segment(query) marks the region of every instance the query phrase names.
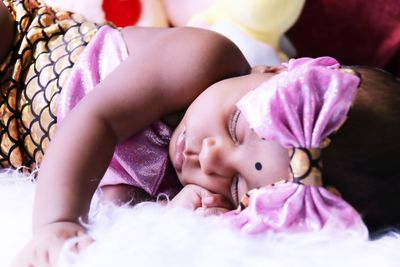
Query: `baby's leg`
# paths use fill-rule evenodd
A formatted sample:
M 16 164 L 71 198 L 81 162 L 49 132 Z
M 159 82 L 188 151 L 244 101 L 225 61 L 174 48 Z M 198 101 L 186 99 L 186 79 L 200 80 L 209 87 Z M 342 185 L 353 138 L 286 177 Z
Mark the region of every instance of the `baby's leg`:
M 106 185 L 101 187 L 101 201 L 108 202 L 112 202 L 118 205 L 122 205 L 128 203 L 131 205 L 135 205 L 141 202 L 154 200 L 148 193 L 141 189 L 130 185 L 122 184 L 116 185 Z

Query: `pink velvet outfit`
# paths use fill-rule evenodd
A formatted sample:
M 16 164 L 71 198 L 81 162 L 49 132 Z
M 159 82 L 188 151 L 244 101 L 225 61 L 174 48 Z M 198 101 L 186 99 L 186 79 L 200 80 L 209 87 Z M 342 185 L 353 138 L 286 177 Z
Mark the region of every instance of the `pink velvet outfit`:
M 111 162 L 104 176 L 101 181 L 100 186 L 120 184 L 125 184 L 134 186 L 142 189 L 152 196 L 156 196 L 160 193 L 165 193 L 172 197 L 179 191 L 181 187 L 168 156 L 168 147 L 170 139 L 172 133 L 172 129 L 161 121 L 157 121 L 139 132 L 121 144 L 117 145 Z M 108 26 L 103 26 L 85 49 L 79 60 L 74 66 L 70 77 L 63 89 L 60 95 L 58 106 L 58 124 L 60 124 L 67 114 L 76 104 L 98 84 L 122 62 L 128 57 L 128 52 L 120 31 Z

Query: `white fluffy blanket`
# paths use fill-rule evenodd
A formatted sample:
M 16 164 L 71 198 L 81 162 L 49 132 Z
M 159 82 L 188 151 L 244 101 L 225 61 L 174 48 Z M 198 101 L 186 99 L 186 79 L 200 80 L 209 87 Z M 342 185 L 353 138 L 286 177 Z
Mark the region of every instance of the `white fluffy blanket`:
M 205 217 L 183 210 L 171 209 L 155 204 L 145 203 L 134 208 L 107 206 L 98 207 L 93 215 L 93 223 L 91 232 L 97 241 L 83 253 L 79 255 L 64 253 L 60 265 L 65 266 L 93 267 L 112 266 L 118 267 L 129 266 L 238 266 L 310 266 L 400 266 L 400 236 L 395 234 L 387 235 L 375 241 L 366 241 L 350 235 L 319 233 L 299 235 L 272 234 L 256 236 L 246 236 L 226 227 L 218 217 Z M 12 173 L 0 175 L 0 212 L 1 216 L 0 239 L 0 266 L 8 266 L 16 253 L 30 238 L 30 219 L 35 185 L 26 177 Z

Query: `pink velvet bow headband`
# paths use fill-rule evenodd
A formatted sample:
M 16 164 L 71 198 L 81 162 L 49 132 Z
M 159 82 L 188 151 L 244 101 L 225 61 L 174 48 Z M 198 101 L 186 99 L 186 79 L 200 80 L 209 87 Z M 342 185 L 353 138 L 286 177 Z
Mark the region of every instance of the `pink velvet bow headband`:
M 286 64 L 287 70 L 277 75 L 243 97 L 236 105 L 246 119 L 253 130 L 263 139 L 277 141 L 286 148 L 295 148 L 289 150 L 291 162 L 290 167 L 291 175 L 290 179 L 304 184 L 315 185 L 322 185 L 320 157 L 320 148 L 325 147 L 329 142 L 328 136 L 337 130 L 345 120 L 360 81 L 359 77 L 339 69 L 339 63 L 331 57 L 322 57 L 314 59 L 309 58 L 293 59 Z
M 365 233 L 366 229 L 359 215 L 347 202 L 326 190 L 323 186 L 319 171 L 311 171 L 310 167 L 306 166 L 307 172 L 300 178 L 296 177 L 297 173 L 301 173 L 304 166 L 304 157 L 295 155 L 296 150 L 300 150 L 309 156 L 305 161 L 310 165 L 314 156 L 319 157 L 320 149 L 329 143 L 328 136 L 335 132 L 342 125 L 345 120 L 360 82 L 360 78 L 352 73 L 340 69 L 340 64 L 334 59 L 330 57 L 321 57 L 316 59 L 308 58 L 292 59 L 285 65 L 287 69 L 273 77 L 243 97 L 236 105 L 251 127 L 260 138 L 276 141 L 290 150 L 294 159 L 290 166 L 292 173 L 291 181 L 296 183 L 284 182 L 262 188 L 251 192 L 243 205 L 245 209 L 238 213 L 233 213 L 229 215 L 235 225 L 252 233 L 270 230 L 279 231 L 285 230 L 298 231 L 321 229 L 333 223 L 337 229 L 357 229 L 361 233 Z
M 246 95 L 236 104 L 252 128 L 261 138 L 278 141 L 285 147 L 319 148 L 323 140 L 337 129 L 345 119 L 360 81 L 359 77 L 339 69 L 339 63 L 331 57 L 322 57 L 314 59 L 308 58 L 292 59 L 286 64 L 287 70 L 275 76 Z

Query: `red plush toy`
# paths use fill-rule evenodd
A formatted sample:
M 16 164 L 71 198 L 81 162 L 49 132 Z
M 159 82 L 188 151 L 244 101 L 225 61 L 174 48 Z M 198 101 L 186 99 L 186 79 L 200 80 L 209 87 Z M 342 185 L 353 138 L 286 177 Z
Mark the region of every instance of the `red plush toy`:
M 86 0 L 82 1 L 60 0 L 43 0 L 50 6 L 57 7 L 84 15 L 88 20 L 100 23 L 104 23 L 106 21 L 110 21 L 119 27 L 132 26 L 130 25 L 144 26 L 165 27 L 169 26 L 166 12 L 162 0 Z
M 164 27 L 168 26 L 168 22 L 167 17 L 162 1 L 158 0 L 103 0 L 102 7 L 105 14 L 105 19 L 112 22 L 119 27 L 123 27 L 132 25 L 147 26 L 153 26 Z
M 102 7 L 105 13 L 105 20 L 111 21 L 115 24 L 120 27 L 124 27 L 130 25 L 135 25 L 139 20 L 142 13 L 142 0 L 103 0 Z

